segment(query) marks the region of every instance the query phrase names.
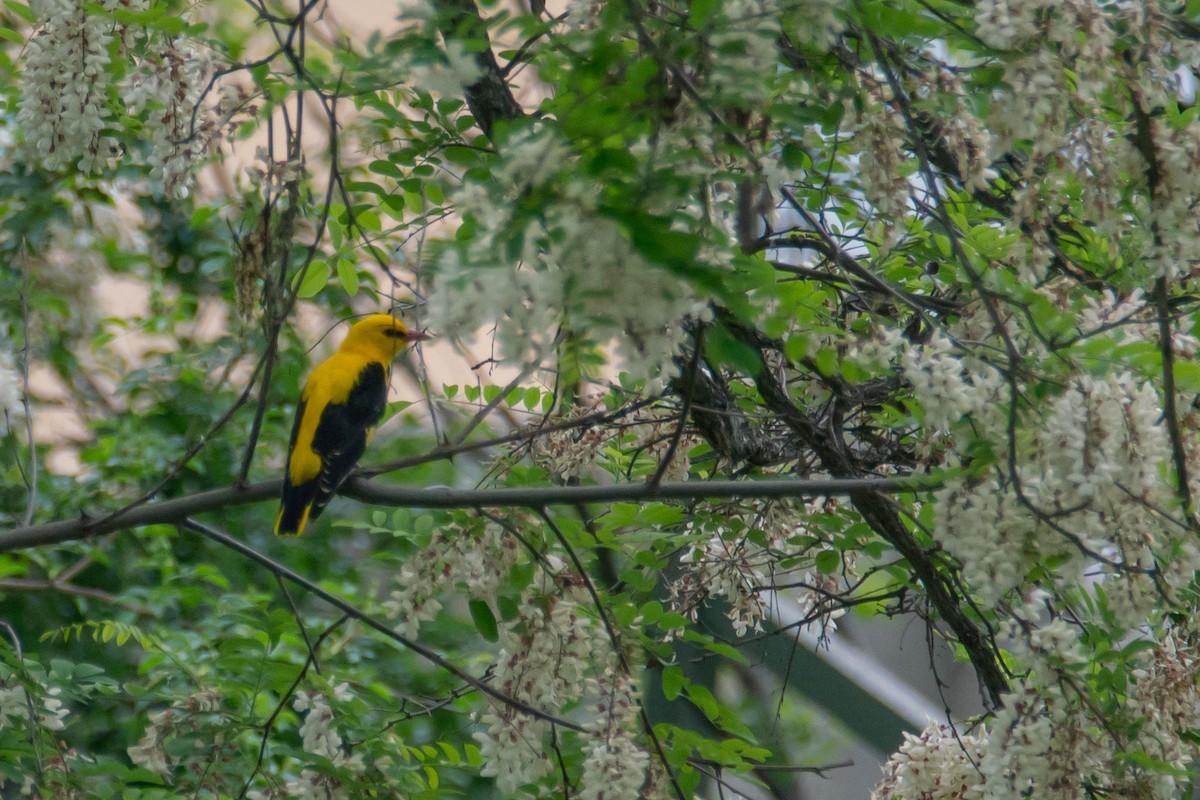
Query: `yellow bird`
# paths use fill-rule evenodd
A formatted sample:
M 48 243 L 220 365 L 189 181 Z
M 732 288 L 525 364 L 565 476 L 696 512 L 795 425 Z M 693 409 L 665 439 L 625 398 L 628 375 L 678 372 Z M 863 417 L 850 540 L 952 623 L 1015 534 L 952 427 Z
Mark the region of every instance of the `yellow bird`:
M 426 333 L 409 329 L 399 320 L 388 314 L 373 314 L 353 325 L 337 351 L 314 369 L 302 390 L 290 442 L 279 513 L 275 525 L 276 535 L 300 535 L 309 521 L 319 516 L 333 494 L 347 478 L 364 451 L 370 436 L 385 412 L 392 361 L 413 342 L 428 338 Z

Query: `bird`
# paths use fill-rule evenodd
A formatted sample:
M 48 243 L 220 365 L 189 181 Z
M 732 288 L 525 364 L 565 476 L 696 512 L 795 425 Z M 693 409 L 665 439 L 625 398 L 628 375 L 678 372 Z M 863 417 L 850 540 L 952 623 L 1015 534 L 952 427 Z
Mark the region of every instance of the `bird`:
M 354 468 L 385 411 L 392 361 L 412 343 L 430 338 L 426 332 L 410 329 L 391 314 L 379 313 L 367 316 L 354 324 L 336 352 L 314 369 L 302 389 L 289 444 L 280 505 L 274 528 L 276 536 L 299 536 L 310 521 L 315 520 Z

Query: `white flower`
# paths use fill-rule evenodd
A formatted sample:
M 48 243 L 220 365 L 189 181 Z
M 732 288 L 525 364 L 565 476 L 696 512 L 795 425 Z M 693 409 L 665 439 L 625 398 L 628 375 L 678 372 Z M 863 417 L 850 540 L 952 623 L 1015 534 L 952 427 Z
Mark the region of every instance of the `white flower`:
M 519 618 L 502 627 L 501 643 L 503 647 L 494 670 L 493 686 L 504 695 L 552 714 L 587 695 L 594 695 L 599 688 L 591 673 L 596 663 L 606 663 L 614 657 L 605 630 L 581 610 L 576 588 L 562 594 L 549 576 L 543 575 L 541 580 L 535 580 L 523 598 Z M 494 702 L 480 717 L 481 729 L 474 734 L 485 762 L 481 775 L 495 777 L 498 792 L 509 797 L 521 786 L 537 780 L 552 767 L 544 742 L 551 729 L 548 722 L 534 718 L 514 708 Z M 544 593 L 543 585 L 549 585 L 554 593 Z
M 721 6 L 723 17 L 710 38 L 710 46 L 715 56 L 709 79 L 717 96 L 728 96 L 738 103 L 764 102 L 770 97 L 771 83 L 767 78 L 776 72 L 779 56 L 777 41 L 781 34 L 779 7 L 773 0 L 726 0 Z
M 476 233 L 461 251 L 448 251 L 439 263 L 430 298 L 430 325 L 470 338 L 483 329 L 495 336 L 500 356 L 529 367 L 540 368 L 564 326 L 589 336 L 598 347 L 612 341 L 624 368 L 652 392 L 660 391 L 678 371 L 675 359 L 685 338 L 682 322 L 687 316 L 704 317 L 708 308 L 684 279 L 642 257 L 618 222 L 597 210 L 597 188 L 575 172 L 569 146 L 549 129 L 528 129 L 513 136 L 505 145 L 492 187 L 468 183 L 454 197 L 476 225 Z M 510 217 L 522 198 L 537 187 L 562 195 L 534 219 L 523 219 L 519 225 Z M 515 253 L 513 262 L 502 257 L 504 253 Z
M 435 619 L 443 606 L 436 596 L 455 585 L 464 585 L 472 597 L 491 601 L 517 558 L 519 544 L 497 523 L 484 525 L 482 536 L 477 537 L 460 528 L 438 531 L 430 545 L 408 559 L 397 576 L 397 582 L 401 588 L 393 591 L 383 605 L 389 615 L 402 619 L 397 628 L 407 638 L 416 638 L 422 623 Z
M 634 743 L 632 736 L 625 734 L 599 742 L 592 747 L 585 759 L 580 784 L 579 800 L 637 800 L 641 797 L 640 791 L 646 780 L 646 773 L 649 762 L 648 752 Z
M 462 95 L 464 87 L 470 86 L 479 79 L 481 73 L 474 54 L 468 51 L 462 41 L 455 39 L 447 41 L 442 56 L 445 61 L 423 64 L 413 64 L 409 71 L 409 79 L 413 85 L 436 94 L 444 98 L 458 97 Z
M 22 376 L 15 367 L 13 357 L 10 353 L 4 350 L 0 350 L 0 436 L 6 435 L 20 421 L 24 419 L 25 413 L 23 399 L 24 393 Z M 3 716 L 3 703 L 0 701 L 0 716 Z
M 56 170 L 76 163 L 82 172 L 95 172 L 106 166 L 118 151 L 108 108 L 108 93 L 112 85 L 109 46 L 113 39 L 114 25 L 111 17 L 89 11 L 81 0 L 59 0 L 41 4 L 37 30 L 29 42 L 17 120 L 38 162 L 47 170 Z M 118 0 L 102 0 L 105 10 L 137 10 L 146 7 L 145 0 L 123 3 Z
M 904 742 L 883 767 L 884 776 L 871 792 L 871 800 L 979 800 L 983 795 L 982 777 L 976 766 L 982 758 L 987 740 L 987 729 L 982 727 L 974 734 L 956 731 L 943 723 L 931 722 L 918 737 L 904 732 Z
M 190 195 L 196 164 L 207 152 L 215 136 L 220 132 L 222 122 L 209 119 L 205 109 L 197 109 L 211 69 L 207 52 L 188 40 L 171 39 L 151 50 L 139 61 L 125 88 L 124 98 L 134 113 L 147 110 L 147 119 L 144 132 L 152 147 L 148 160 L 152 178 L 160 182 L 166 196 L 182 199 Z
M 171 768 L 164 749 L 164 738 L 173 725 L 174 713 L 172 708 L 149 715 L 150 723 L 143 735 L 136 744 L 126 749 L 132 762 L 136 765 L 156 773 L 167 780 L 171 773 Z
M 893 231 L 896 223 L 902 221 L 909 214 L 912 188 L 905 173 L 906 156 L 900 147 L 907 139 L 906 125 L 901 116 L 879 92 L 867 92 L 861 109 L 852 109 L 857 127 L 855 137 L 859 153 L 858 178 L 864 193 L 875 214 L 888 225 L 887 231 Z
M 0 731 L 4 728 L 7 718 L 11 717 L 21 719 L 28 719 L 28 702 L 26 692 L 21 686 L 6 687 L 0 686 Z
M 965 415 L 982 413 L 995 406 L 995 402 L 1005 382 L 999 371 L 989 365 L 956 353 L 954 343 L 940 331 L 934 333 L 925 345 L 902 348 L 901 362 L 905 377 L 925 411 L 925 427 L 933 432 L 948 432 Z
M 292 706 L 297 710 L 308 710 L 300 729 L 304 751 L 332 760 L 336 760 L 343 755 L 341 737 L 333 725 L 334 715 L 328 701 L 323 694 L 316 692 L 298 692 Z

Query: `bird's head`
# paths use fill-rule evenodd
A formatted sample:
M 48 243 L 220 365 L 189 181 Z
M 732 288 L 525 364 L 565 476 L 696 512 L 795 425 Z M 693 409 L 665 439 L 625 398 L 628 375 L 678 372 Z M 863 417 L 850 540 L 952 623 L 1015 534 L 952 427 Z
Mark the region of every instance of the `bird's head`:
M 405 350 L 412 343 L 430 338 L 426 332 L 410 329 L 398 319 L 388 314 L 374 314 L 361 319 L 353 325 L 341 346 L 343 350 L 364 350 L 385 354 L 389 360 Z

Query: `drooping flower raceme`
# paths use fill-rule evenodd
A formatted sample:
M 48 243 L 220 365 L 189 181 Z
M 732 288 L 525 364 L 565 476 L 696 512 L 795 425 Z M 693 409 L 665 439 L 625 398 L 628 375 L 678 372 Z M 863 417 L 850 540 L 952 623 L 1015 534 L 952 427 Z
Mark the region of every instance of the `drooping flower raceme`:
M 513 136 L 502 149 L 503 161 L 494 171 L 495 185 L 466 184 L 455 197 L 476 230 L 464 246 L 444 253 L 434 278 L 429 310 L 431 326 L 470 337 L 482 329 L 495 336 L 501 357 L 536 368 L 552 353 L 558 334 L 567 328 L 601 346 L 612 340 L 623 367 L 636 379 L 646 380 L 651 391 L 661 389 L 678 370 L 675 360 L 683 337 L 682 320 L 689 316 L 707 316 L 709 312 L 687 281 L 643 257 L 619 222 L 597 208 L 597 187 L 572 174 L 570 149 L 550 129 L 530 129 Z M 559 201 L 532 215 L 518 216 L 519 199 L 532 192 L 559 192 Z
M 147 0 L 103 0 L 98 10 L 79 0 L 43 0 L 30 6 L 39 18 L 25 61 L 17 120 L 36 163 L 50 172 L 73 167 L 85 174 L 99 173 L 112 166 L 117 158 L 139 158 L 141 150 L 113 109 L 121 103 L 130 114 L 146 116 L 140 132 L 149 145 L 145 158 L 152 179 L 171 197 L 184 198 L 190 193 L 194 170 L 236 113 L 250 110 L 245 92 L 223 90 L 214 116 L 202 103 L 211 68 L 208 52 L 185 36 L 170 36 L 116 19 L 110 12 L 132 13 L 149 7 Z M 133 63 L 129 69 L 116 70 L 111 63 L 115 47 Z
M 113 17 L 90 11 L 82 0 L 45 0 L 34 7 L 39 17 L 37 30 L 30 41 L 22 87 L 18 121 L 40 165 L 49 171 L 76 164 L 82 172 L 98 172 L 119 152 L 108 96 L 112 86 L 109 47 L 114 35 Z M 148 6 L 145 0 L 123 3 L 118 0 L 103 0 L 100 5 L 110 12 L 119 9 L 139 10 Z
M 955 730 L 943 723 L 931 722 L 918 736 L 906 733 L 899 749 L 883 767 L 884 776 L 871 792 L 871 800 L 979 800 L 983 797 L 982 777 L 977 766 L 983 756 L 988 733 L 985 727 L 973 733 Z
M 436 532 L 430 545 L 406 560 L 397 577 L 398 589 L 393 590 L 383 605 L 389 614 L 402 620 L 397 628 L 408 638 L 416 638 L 422 623 L 435 619 L 442 606 L 439 598 L 441 593 L 459 585 L 466 587 L 472 597 L 490 601 L 518 558 L 517 538 L 507 534 L 501 525 L 493 522 L 485 525 L 481 536 L 473 536 L 465 530 L 456 528 Z
M 144 133 L 152 144 L 148 158 L 152 177 L 161 183 L 166 195 L 184 199 L 190 192 L 196 163 L 207 151 L 215 132 L 215 123 L 197 110 L 210 68 L 206 52 L 185 40 L 182 44 L 170 40 L 141 60 L 125 93 L 125 98 L 134 114 L 147 109 L 148 117 Z
M 596 800 L 637 800 L 645 779 L 650 756 L 636 741 L 640 710 L 636 683 L 622 667 L 604 625 L 585 610 L 590 598 L 583 586 L 553 579 L 541 569 L 522 598 L 520 617 L 502 627 L 500 656 L 494 668 L 492 685 L 506 696 L 555 716 L 578 706 L 589 711 L 582 736 L 585 759 L 579 790 L 581 797 Z M 481 728 L 475 735 L 484 764 L 481 774 L 495 778 L 500 794 L 511 797 L 519 786 L 538 781 L 553 768 L 545 744 L 550 734 L 550 722 L 493 699 L 480 717 Z M 596 665 L 607 665 L 597 674 Z

